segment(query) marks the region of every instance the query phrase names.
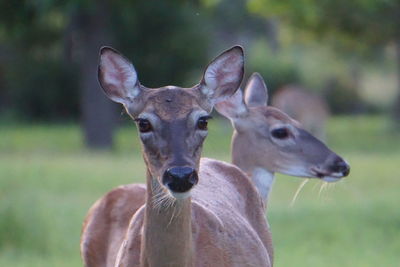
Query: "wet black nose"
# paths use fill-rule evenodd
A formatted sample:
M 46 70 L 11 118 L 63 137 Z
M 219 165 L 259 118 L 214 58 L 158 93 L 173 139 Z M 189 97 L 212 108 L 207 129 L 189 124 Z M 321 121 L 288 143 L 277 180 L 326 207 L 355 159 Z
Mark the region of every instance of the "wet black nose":
M 334 172 L 342 173 L 345 178 L 346 175 L 347 177 L 350 172 L 350 167 L 342 158 L 338 157 L 334 162 L 333 166 L 331 167 L 331 171 Z
M 198 177 L 197 173 L 193 168 L 187 167 L 172 167 L 165 171 L 162 181 L 164 185 L 168 187 L 171 191 L 179 193 L 183 193 L 189 191 L 198 181 Z

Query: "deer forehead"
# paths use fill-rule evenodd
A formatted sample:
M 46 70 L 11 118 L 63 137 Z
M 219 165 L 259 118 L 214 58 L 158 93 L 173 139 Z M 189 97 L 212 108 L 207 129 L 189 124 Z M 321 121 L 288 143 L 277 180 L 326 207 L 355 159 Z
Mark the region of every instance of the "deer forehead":
M 298 127 L 300 126 L 298 122 L 293 119 L 283 112 L 277 109 L 272 107 L 269 107 L 265 108 L 265 107 L 259 110 L 262 115 L 269 125 L 282 124 L 292 125 L 293 126 Z
M 186 118 L 192 111 L 196 109 L 200 109 L 200 106 L 197 101 L 196 95 L 192 93 L 190 89 L 185 89 L 177 87 L 168 86 L 160 89 L 156 89 L 150 93 L 146 101 L 145 110 L 148 113 L 153 113 L 159 117 L 162 120 L 170 121 L 171 120 Z

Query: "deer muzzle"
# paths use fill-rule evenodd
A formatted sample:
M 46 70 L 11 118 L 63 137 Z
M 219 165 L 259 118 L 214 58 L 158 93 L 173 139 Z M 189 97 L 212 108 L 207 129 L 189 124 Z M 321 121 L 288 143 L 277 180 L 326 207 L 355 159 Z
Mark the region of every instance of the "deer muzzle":
M 162 180 L 163 185 L 167 187 L 172 193 L 183 193 L 187 192 L 192 189 L 192 187 L 198 183 L 198 175 L 195 169 L 188 167 L 171 167 L 165 171 Z

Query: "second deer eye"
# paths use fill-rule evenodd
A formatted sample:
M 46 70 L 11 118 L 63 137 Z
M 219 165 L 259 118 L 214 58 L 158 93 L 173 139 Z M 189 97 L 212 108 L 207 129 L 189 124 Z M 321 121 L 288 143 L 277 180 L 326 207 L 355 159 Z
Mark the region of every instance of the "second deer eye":
M 285 139 L 289 137 L 289 133 L 288 129 L 284 128 L 277 128 L 279 129 L 275 129 L 271 131 L 271 135 L 275 138 L 280 139 Z
M 143 133 L 144 133 L 152 131 L 152 127 L 150 122 L 146 119 L 137 119 L 137 124 L 140 132 Z
M 201 130 L 207 130 L 208 128 L 207 129 L 208 123 L 208 119 L 212 117 L 209 116 L 203 116 L 205 117 L 200 117 L 197 122 L 197 128 Z

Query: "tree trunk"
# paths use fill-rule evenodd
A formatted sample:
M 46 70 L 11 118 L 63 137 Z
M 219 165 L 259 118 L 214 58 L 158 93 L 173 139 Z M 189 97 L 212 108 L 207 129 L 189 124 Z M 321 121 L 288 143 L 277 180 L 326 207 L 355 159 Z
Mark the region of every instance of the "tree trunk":
M 7 90 L 6 86 L 6 76 L 5 78 L 6 68 L 11 60 L 15 59 L 16 55 L 15 56 L 15 51 L 6 46 L 7 45 L 0 44 L 0 114 L 9 109 L 12 108 L 12 102 L 10 98 L 10 90 Z
M 73 15 L 71 19 L 76 21 L 71 22 L 74 34 L 77 40 L 75 44 L 72 45 L 72 49 L 77 51 L 70 51 L 70 56 L 76 59 L 80 75 L 81 99 L 80 103 L 81 109 L 81 121 L 84 134 L 85 143 L 89 148 L 104 149 L 108 149 L 112 147 L 113 143 L 113 133 L 116 126 L 117 118 L 116 105 L 107 98 L 100 87 L 97 78 L 97 70 L 99 50 L 101 46 L 110 44 L 110 33 L 107 31 L 108 27 L 109 18 L 106 1 L 96 1 L 94 9 L 88 10 L 80 9 L 77 14 Z
M 393 117 L 396 129 L 399 130 L 400 130 L 400 39 L 398 39 L 395 44 L 396 46 L 396 51 L 397 71 L 397 88 L 398 90 L 396 99 L 394 104 L 393 113 Z

